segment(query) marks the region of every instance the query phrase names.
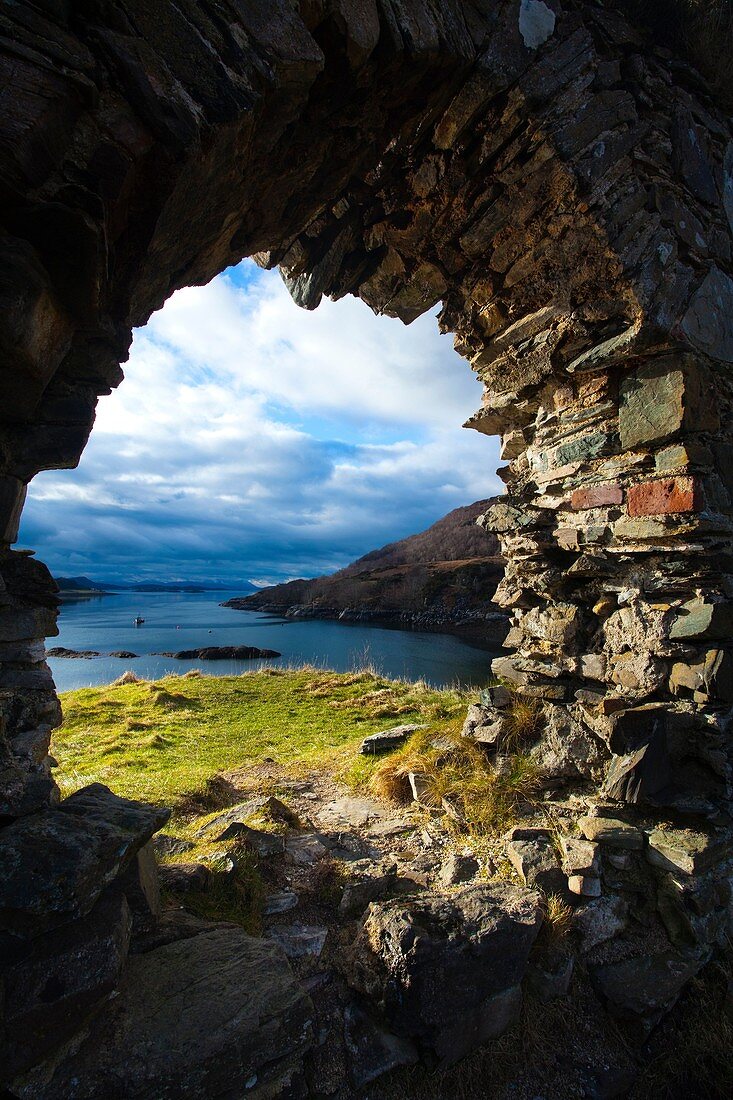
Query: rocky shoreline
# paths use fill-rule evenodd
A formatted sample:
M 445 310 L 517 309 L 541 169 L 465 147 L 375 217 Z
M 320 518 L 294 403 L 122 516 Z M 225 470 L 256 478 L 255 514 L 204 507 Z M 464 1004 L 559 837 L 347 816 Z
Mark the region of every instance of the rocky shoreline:
M 372 624 L 382 627 L 431 633 L 454 634 L 476 645 L 491 649 L 500 648 L 509 627 L 508 617 L 502 612 L 463 611 L 452 613 L 435 609 L 423 611 L 386 609 L 378 610 L 362 607 L 344 608 L 315 606 L 307 604 L 295 604 L 288 606 L 277 603 L 259 603 L 256 610 L 288 619 L 335 621 L 346 624 Z M 238 610 L 250 611 L 255 610 L 248 602 L 249 597 L 235 597 L 220 605 Z

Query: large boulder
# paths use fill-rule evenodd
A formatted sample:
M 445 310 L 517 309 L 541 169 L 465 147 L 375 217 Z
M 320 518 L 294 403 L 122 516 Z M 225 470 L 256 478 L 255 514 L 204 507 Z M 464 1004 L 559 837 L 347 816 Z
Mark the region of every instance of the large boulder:
M 128 866 L 136 854 L 168 819 L 171 813 L 165 809 L 121 798 L 101 784 L 93 784 L 75 793 L 54 809 L 22 818 L 0 831 L 0 930 L 25 938 L 31 938 L 89 912 L 107 885 Z
M 238 927 L 212 929 L 130 958 L 117 995 L 91 1025 L 81 1047 L 42 1078 L 13 1083 L 15 1093 L 24 1100 L 99 1100 L 100 1096 L 114 1100 L 181 1100 L 245 1097 L 260 1100 L 283 1096 L 302 1073 L 302 1059 L 312 1042 L 312 1003 L 295 978 L 281 949 L 272 943 L 251 937 Z
M 473 884 L 448 897 L 436 894 L 397 899 L 371 905 L 355 943 L 351 981 L 355 988 L 378 1002 L 391 1028 L 447 1063 L 457 1060 L 479 1044 L 502 1033 L 517 1017 L 521 1001 L 521 985 L 530 952 L 542 922 L 539 893 L 502 883 L 493 883 Z

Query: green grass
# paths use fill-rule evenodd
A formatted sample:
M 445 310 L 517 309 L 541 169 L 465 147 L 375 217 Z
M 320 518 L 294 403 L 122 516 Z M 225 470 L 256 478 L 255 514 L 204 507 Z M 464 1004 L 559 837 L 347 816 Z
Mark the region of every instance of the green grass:
M 454 728 L 465 712 L 466 693 L 388 680 L 369 671 L 339 674 L 306 667 L 298 670 L 265 670 L 232 677 L 187 676 L 73 691 L 63 694 L 64 724 L 54 735 L 52 751 L 59 763 L 55 775 L 64 795 L 91 782 L 103 782 L 122 796 L 164 804 L 180 811 L 193 800 L 199 813 L 216 806 L 216 776 L 269 759 L 293 771 L 322 766 L 338 773 L 348 771 L 357 745 L 368 733 L 403 722 L 428 722 L 435 731 Z

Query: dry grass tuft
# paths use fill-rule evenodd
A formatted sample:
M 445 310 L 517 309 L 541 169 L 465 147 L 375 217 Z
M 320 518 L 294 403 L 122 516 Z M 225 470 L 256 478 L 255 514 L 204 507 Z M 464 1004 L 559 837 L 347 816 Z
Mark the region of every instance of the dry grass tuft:
M 554 894 L 544 897 L 542 906 L 543 912 L 543 926 L 542 931 L 544 939 L 554 946 L 566 937 L 570 931 L 574 912 L 571 906 L 558 895 Z
M 126 718 L 124 723 L 127 730 L 134 731 L 138 731 L 150 729 L 155 724 L 148 720 L 143 720 L 131 718 Z
M 544 719 L 542 708 L 538 700 L 522 697 L 515 695 L 510 706 L 503 712 L 505 717 L 505 739 L 502 747 L 508 752 L 518 752 L 537 739 L 541 732 Z
M 417 731 L 403 747 L 390 755 L 376 766 L 367 784 L 373 793 L 382 798 L 405 802 L 410 801 L 412 796 L 408 777 L 410 772 L 421 773 L 425 778 L 428 788 L 422 800 L 429 806 L 440 807 L 444 798 L 449 800 L 461 810 L 470 831 L 493 833 L 507 828 L 513 822 L 518 804 L 531 800 L 538 788 L 539 777 L 536 765 L 528 756 L 518 753 L 492 763 L 481 748 L 469 740 L 461 738 L 456 726 L 452 731 L 442 733 L 438 743 L 429 729 Z
M 145 682 L 143 678 L 139 677 L 136 673 L 131 670 L 127 670 L 122 675 L 112 682 L 111 687 L 122 686 L 130 684 L 136 684 Z

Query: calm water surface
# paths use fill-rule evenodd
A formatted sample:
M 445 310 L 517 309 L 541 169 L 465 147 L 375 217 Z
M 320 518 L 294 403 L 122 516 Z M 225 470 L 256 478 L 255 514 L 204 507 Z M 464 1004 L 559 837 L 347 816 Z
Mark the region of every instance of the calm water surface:
M 308 663 L 345 672 L 369 662 L 386 676 L 425 680 L 434 685 L 482 685 L 488 680 L 491 654 L 453 636 L 395 630 L 371 626 L 323 621 L 282 620 L 259 612 L 245 612 L 219 606 L 221 602 L 238 593 L 121 593 L 62 603 L 59 619 L 59 638 L 47 640 L 48 647 L 57 645 L 76 650 L 129 650 L 141 655 L 137 658 L 49 659 L 58 691 L 109 683 L 130 668 L 143 678 L 153 679 L 199 667 L 212 674 L 230 675 L 272 664 L 284 666 Z M 182 661 L 152 655 L 157 650 L 179 650 L 224 645 L 248 645 L 280 651 L 282 658 L 265 661 Z M 144 625 L 135 628 L 132 621 L 138 615 L 145 619 Z

